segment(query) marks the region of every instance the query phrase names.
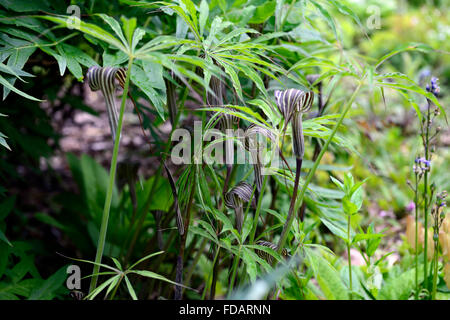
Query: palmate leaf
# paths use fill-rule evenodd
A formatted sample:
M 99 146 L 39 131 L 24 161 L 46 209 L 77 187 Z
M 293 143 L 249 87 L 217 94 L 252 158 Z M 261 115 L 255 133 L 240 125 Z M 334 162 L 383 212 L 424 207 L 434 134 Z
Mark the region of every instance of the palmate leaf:
M 83 21 L 76 17 L 60 15 L 58 16 L 36 16 L 39 18 L 51 21 L 60 25 L 67 28 L 69 26 L 68 22 L 73 20 L 74 24 L 70 24 L 70 27 L 76 29 L 97 39 L 101 40 L 126 53 L 128 52 L 127 48 L 123 45 L 121 41 L 116 38 L 111 34 L 95 24 L 87 23 Z
M 8 59 L 6 67 L 2 68 L 10 71 L 13 69 L 18 70 L 22 70 L 22 69 L 29 58 L 35 51 L 36 49 L 31 42 L 25 41 L 19 39 L 11 38 L 5 35 L 2 35 L 1 38 L 5 41 L 5 45 L 2 50 L 3 58 Z M 13 87 L 18 77 L 21 81 L 25 81 L 15 74 L 13 76 L 5 75 L 5 80 L 9 82 Z M 3 100 L 7 97 L 9 93 L 12 89 L 4 84 L 3 91 Z
M 314 0 L 309 0 L 309 2 L 313 4 L 318 10 L 329 26 L 332 30 L 334 34 L 337 41 L 339 41 L 339 37 L 337 31 L 336 25 L 332 16 L 329 11 L 325 8 L 323 4 L 318 2 Z
M 26 93 L 16 88 L 7 80 L 4 77 L 0 75 L 0 84 L 1 84 L 6 88 L 26 98 L 31 100 L 40 102 L 42 101 L 44 101 L 29 95 Z M 4 95 L 4 99 L 6 98 Z
M 12 75 L 19 79 L 21 81 L 26 82 L 20 77 L 33 77 L 35 76 L 14 66 L 5 65 L 4 63 L 0 63 L 0 71 L 7 74 Z
M 428 52 L 433 51 L 432 47 L 426 44 L 420 43 L 410 43 L 408 44 L 402 45 L 380 58 L 375 65 L 375 69 L 382 65 L 385 62 L 393 56 L 403 52 L 410 51 Z
M 368 37 L 367 33 L 364 30 L 364 27 L 356 13 L 350 8 L 343 3 L 342 1 L 336 0 L 329 0 L 330 3 L 334 6 L 342 13 L 349 16 L 350 17 L 356 22 L 361 30 L 363 30 L 365 35 Z
M 168 8 L 176 12 L 185 22 L 187 24 L 194 35 L 197 41 L 201 41 L 201 36 L 199 32 L 199 28 L 197 15 L 197 11 L 194 4 L 191 0 L 182 0 L 179 5 L 172 3 L 161 1 L 148 2 L 142 1 L 133 1 L 127 0 L 123 1 L 134 6 L 146 8 L 152 8 L 157 7 Z
M 425 97 L 433 102 L 437 106 L 438 106 L 441 112 L 447 121 L 445 110 L 437 99 L 432 93 L 428 92 L 421 87 L 405 74 L 398 72 L 393 72 L 375 76 L 375 84 L 376 86 L 392 88 L 395 89 L 407 98 L 407 100 L 410 100 L 406 94 L 401 90 L 408 91 L 417 93 Z M 396 82 L 382 82 L 386 79 L 392 79 L 403 80 L 407 82 L 407 84 L 403 84 Z M 412 105 L 416 110 L 417 114 L 421 117 L 421 113 L 420 110 L 416 104 L 412 103 Z

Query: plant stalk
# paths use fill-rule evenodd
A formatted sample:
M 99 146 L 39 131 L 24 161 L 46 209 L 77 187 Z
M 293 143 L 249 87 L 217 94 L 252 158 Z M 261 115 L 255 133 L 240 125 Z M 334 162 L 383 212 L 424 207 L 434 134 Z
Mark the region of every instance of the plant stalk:
M 115 182 L 115 178 L 117 166 L 117 161 L 120 142 L 120 138 L 123 124 L 123 119 L 129 87 L 130 77 L 133 58 L 130 58 L 127 71 L 125 83 L 123 91 L 118 124 L 117 133 L 115 139 L 112 159 L 110 169 L 109 182 L 105 202 L 99 236 L 95 260 L 96 264 L 94 265 L 93 272 L 94 275 L 91 280 L 89 292 L 92 292 L 95 288 L 97 283 L 99 271 L 104 249 L 106 238 L 109 217 L 113 193 Z
M 424 229 L 425 227 L 424 236 L 424 285 L 428 290 L 428 253 L 427 255 L 428 249 L 428 194 L 427 196 L 428 190 L 428 170 L 426 170 L 424 174 L 424 188 L 423 192 L 424 204 Z M 430 108 L 431 102 L 428 100 L 427 116 L 425 121 L 426 131 L 425 141 L 424 145 L 425 153 L 425 159 L 429 161 L 429 128 L 430 112 Z
M 296 203 L 294 212 L 298 212 L 299 209 L 303 202 L 303 199 L 307 188 L 313 177 L 322 158 L 338 129 L 342 123 L 346 115 L 350 109 L 354 101 L 364 82 L 364 77 L 360 82 L 357 87 L 354 91 L 344 110 L 330 135 L 328 139 L 321 150 L 308 175 L 298 197 L 299 199 Z M 292 214 L 287 220 L 284 226 L 280 239 L 278 243 L 278 253 L 281 253 L 284 247 L 287 237 L 292 226 L 293 218 Z
M 416 172 L 415 174 L 415 284 L 416 290 L 415 295 L 415 299 L 418 300 L 419 296 L 419 292 L 418 275 L 419 271 L 418 270 L 418 225 L 419 219 L 418 204 L 419 206 L 418 199 L 418 176 Z
M 351 225 L 351 216 L 349 213 L 348 218 L 348 226 L 347 231 L 348 235 L 347 244 L 348 257 L 349 277 L 349 289 L 350 293 L 349 298 L 351 300 L 353 300 L 353 296 L 352 277 L 352 269 L 351 254 L 350 249 L 351 251 L 351 241 L 350 237 Z

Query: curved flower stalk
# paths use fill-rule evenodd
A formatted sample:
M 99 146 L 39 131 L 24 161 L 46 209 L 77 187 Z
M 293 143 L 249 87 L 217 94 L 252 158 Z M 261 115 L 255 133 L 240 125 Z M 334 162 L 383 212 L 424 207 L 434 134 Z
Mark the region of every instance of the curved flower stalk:
M 128 69 L 108 67 L 103 68 L 99 67 L 91 67 L 88 71 L 86 77 L 89 83 L 90 88 L 94 91 L 101 90 L 104 96 L 106 102 L 111 131 L 114 143 L 113 153 L 111 163 L 109 180 L 100 229 L 94 268 L 89 291 L 91 292 L 95 289 L 106 240 L 106 236 L 115 180 L 120 140 L 120 134 L 122 129 L 123 119 L 130 80 L 131 70 L 133 59 L 128 60 Z M 117 114 L 117 110 L 114 99 L 114 90 L 118 85 L 123 87 L 123 94 L 119 114 Z M 119 139 L 115 139 L 117 132 L 119 136 Z
M 258 256 L 265 260 L 271 265 L 273 264 L 273 256 L 264 251 L 256 249 L 255 251 Z M 266 241 L 261 240 L 256 242 L 257 245 L 264 246 L 270 248 L 275 251 L 279 250 L 278 249 L 278 247 L 276 244 Z M 281 252 L 281 255 L 285 258 L 289 257 L 288 256 L 288 252 L 284 247 Z
M 298 187 L 304 153 L 304 139 L 302 127 L 302 119 L 303 113 L 309 111 L 314 99 L 314 93 L 311 91 L 307 92 L 296 89 L 290 89 L 283 91 L 275 91 L 276 103 L 279 110 L 284 117 L 286 126 L 288 122 L 291 122 L 293 138 L 293 151 L 296 157 L 296 171 L 293 194 L 291 200 L 290 206 L 285 226 L 284 226 L 281 237 L 284 237 L 290 223 L 294 209 L 298 191 Z
M 234 187 L 230 191 L 225 194 L 225 205 L 229 208 L 235 209 L 236 219 L 236 228 L 241 235 L 242 230 L 244 217 L 244 213 L 243 208 L 244 202 L 249 202 L 253 193 L 253 189 L 251 185 L 245 181 L 241 181 Z
M 245 139 L 244 144 L 245 149 L 249 152 L 252 158 L 252 162 L 254 167 L 255 182 L 256 186 L 257 194 L 255 198 L 258 199 L 261 191 L 262 185 L 262 176 L 261 172 L 262 168 L 261 153 L 260 155 L 261 147 L 257 140 L 258 135 L 262 135 L 271 140 L 272 141 L 276 141 L 275 135 L 269 130 L 265 128 L 258 126 L 252 123 L 245 132 L 244 139 Z
M 126 68 L 108 67 L 91 66 L 86 75 L 90 89 L 93 91 L 101 90 L 105 100 L 106 104 L 111 133 L 114 142 L 118 124 L 118 111 L 115 102 L 115 89 L 119 86 L 124 89 L 127 69 Z
M 286 124 L 290 121 L 292 126 L 293 142 L 293 150 L 296 158 L 303 159 L 304 153 L 304 140 L 302 126 L 302 118 L 303 114 L 309 111 L 312 105 L 314 98 L 314 93 L 311 91 L 306 92 L 302 90 L 294 89 L 287 89 L 289 90 L 282 91 L 276 90 L 275 92 L 276 104 L 284 118 Z

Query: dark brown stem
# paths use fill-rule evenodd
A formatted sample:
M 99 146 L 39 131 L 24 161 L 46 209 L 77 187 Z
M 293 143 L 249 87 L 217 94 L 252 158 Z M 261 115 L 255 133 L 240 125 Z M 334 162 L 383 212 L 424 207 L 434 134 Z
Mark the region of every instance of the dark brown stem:
M 296 158 L 296 172 L 294 186 L 293 194 L 291 199 L 290 206 L 288 214 L 286 221 L 290 221 L 292 216 L 295 205 L 296 200 L 298 193 L 298 188 L 301 171 L 303 159 L 299 158 Z M 287 229 L 285 225 L 282 232 L 281 237 L 282 239 L 284 235 L 287 231 Z
M 191 211 L 192 204 L 195 191 L 195 174 L 194 179 L 191 189 L 188 205 L 186 211 L 184 225 L 185 226 L 183 235 L 181 237 L 180 242 L 180 246 L 179 255 L 177 259 L 176 278 L 176 282 L 181 283 L 183 282 L 183 265 L 185 248 L 187 236 L 189 228 Z M 175 293 L 174 300 L 181 300 L 182 296 L 182 286 L 175 286 Z

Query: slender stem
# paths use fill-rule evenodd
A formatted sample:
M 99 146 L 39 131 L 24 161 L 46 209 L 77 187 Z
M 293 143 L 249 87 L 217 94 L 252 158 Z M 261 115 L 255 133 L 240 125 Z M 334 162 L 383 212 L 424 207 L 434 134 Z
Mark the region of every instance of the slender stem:
M 438 271 L 438 266 L 439 248 L 439 240 L 435 240 L 434 247 L 435 245 L 434 256 L 434 264 L 433 281 L 432 296 L 432 300 L 435 300 L 436 298 L 437 285 Z
M 185 285 L 188 285 L 193 274 L 195 268 L 198 264 L 198 262 L 204 251 L 204 249 L 206 245 L 208 242 L 208 238 L 203 238 L 202 242 L 201 242 L 198 250 L 194 258 L 190 267 L 187 272 L 187 275 L 184 281 Z
M 298 197 L 300 199 L 296 203 L 294 212 L 298 212 L 299 209 L 303 202 L 303 199 L 307 188 L 312 179 L 319 164 L 322 158 L 338 129 L 342 123 L 346 115 L 350 109 L 356 97 L 364 82 L 363 83 L 364 77 L 360 82 L 355 90 L 352 95 L 339 119 L 325 144 L 324 145 L 308 175 Z M 290 219 L 287 220 L 284 226 L 283 231 L 278 244 L 278 251 L 280 254 L 284 246 L 288 234 L 291 228 L 293 220 L 293 215 L 291 215 Z
M 228 295 L 230 296 L 232 292 L 236 277 L 236 275 L 240 259 L 240 254 L 241 248 L 240 246 L 238 254 L 235 258 L 233 262 L 232 271 L 232 276 L 230 282 L 228 291 Z
M 106 237 L 110 210 L 114 188 L 118 154 L 120 142 L 120 138 L 123 124 L 123 120 L 129 86 L 130 77 L 133 58 L 130 58 L 128 66 L 124 89 L 123 90 L 121 105 L 117 131 L 114 146 L 110 170 L 109 181 L 105 202 L 102 218 L 101 226 L 98 241 L 96 256 L 95 260 L 96 264 L 94 266 L 93 273 L 94 275 L 91 280 L 89 293 L 95 289 L 97 283 L 100 266 L 99 265 L 102 259 Z
M 261 189 L 261 192 L 258 198 L 256 212 L 255 210 L 255 215 L 253 219 L 253 224 L 250 236 L 249 241 L 250 244 L 254 244 L 254 241 L 260 213 L 261 209 L 262 201 L 262 196 L 266 187 L 268 176 L 269 175 L 265 175 Z
M 218 247 L 216 251 L 215 257 L 212 264 L 213 268 L 212 272 L 209 274 L 207 282 L 206 282 L 204 290 L 202 296 L 202 300 L 204 300 L 206 296 L 206 293 L 209 289 L 212 284 L 210 280 L 214 272 L 214 267 L 218 258 L 220 250 L 220 247 Z
M 428 170 L 426 170 L 424 174 L 424 188 L 423 192 L 424 204 L 424 226 L 425 230 L 424 235 L 424 285 L 428 290 L 428 230 L 428 194 L 427 196 L 428 190 Z M 431 102 L 428 100 L 427 116 L 425 120 L 426 122 L 425 124 L 426 128 L 424 148 L 425 150 L 425 159 L 429 161 L 429 128 L 430 110 L 430 106 Z
M 218 276 L 220 260 L 221 247 L 218 244 L 216 251 L 216 255 L 213 266 L 212 275 L 212 281 L 211 286 L 209 299 L 212 300 L 214 300 L 216 288 L 216 284 Z
M 349 289 L 350 293 L 349 297 L 351 301 L 353 298 L 352 279 L 352 269 L 351 254 L 350 249 L 351 251 L 351 241 L 350 237 L 351 225 L 351 216 L 349 213 L 348 217 L 348 221 L 347 236 L 348 234 L 347 243 L 348 258 L 349 276 Z
M 416 172 L 415 177 L 415 207 L 415 288 L 416 286 L 415 295 L 415 299 L 418 300 L 419 296 L 418 271 L 418 225 L 419 219 L 418 204 L 419 206 L 418 199 L 418 177 Z
M 265 174 L 264 177 L 262 186 L 258 197 L 257 198 L 257 207 L 255 213 L 254 219 L 253 220 L 253 224 L 250 236 L 249 241 L 250 244 L 254 244 L 254 241 L 256 233 L 258 222 L 262 204 L 262 200 L 265 190 L 267 183 L 267 181 L 269 178 L 267 174 Z M 275 155 L 275 153 L 273 152 L 269 161 L 268 166 L 269 168 L 272 164 L 272 162 Z M 280 154 L 281 156 L 281 152 L 280 150 Z
M 293 194 L 291 200 L 289 209 L 286 221 L 281 235 L 280 240 L 287 237 L 287 233 L 290 229 L 291 228 L 286 228 L 287 224 L 293 220 L 294 215 L 293 215 L 295 204 L 297 198 L 299 181 L 301 172 L 302 162 L 303 159 L 299 158 L 296 158 L 296 172 L 295 177 Z
M 189 230 L 191 211 L 195 190 L 196 180 L 196 174 L 195 171 L 193 175 L 194 179 L 191 187 L 190 194 L 186 211 L 184 225 L 184 232 L 180 239 L 180 243 L 179 256 L 177 260 L 177 282 L 182 284 L 183 267 L 184 255 L 186 243 L 187 235 Z M 182 286 L 175 286 L 175 300 L 181 300 L 182 296 Z M 194 166 L 195 170 L 198 169 Z

